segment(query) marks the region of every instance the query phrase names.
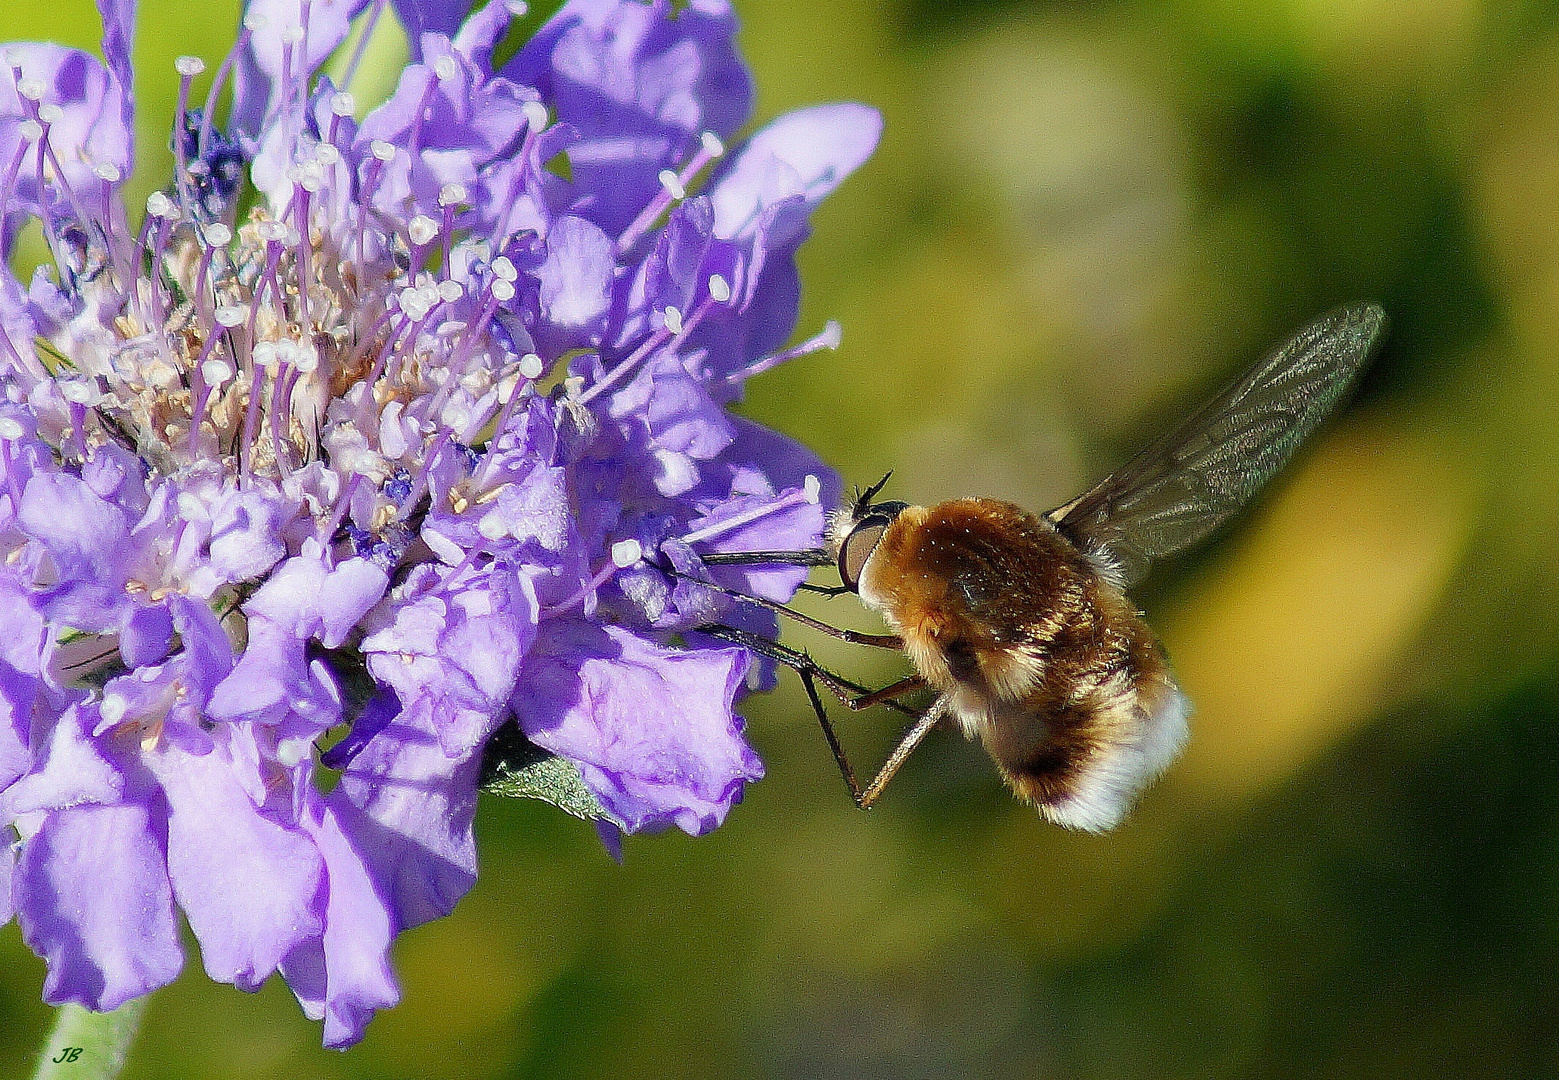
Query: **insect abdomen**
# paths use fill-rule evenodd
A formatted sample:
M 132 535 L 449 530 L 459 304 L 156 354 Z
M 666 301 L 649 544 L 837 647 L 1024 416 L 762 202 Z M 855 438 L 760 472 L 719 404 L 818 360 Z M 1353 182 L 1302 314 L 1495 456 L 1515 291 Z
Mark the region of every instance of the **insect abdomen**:
M 1187 703 L 1167 674 L 1155 643 L 1147 641 L 1119 660 L 1064 682 L 1049 679 L 1025 700 L 1001 708 L 981 736 L 1008 783 L 1020 797 L 1034 804 L 1046 818 L 1064 826 L 1099 832 L 1114 827 L 1125 815 L 1138 792 L 1174 759 L 1187 737 Z

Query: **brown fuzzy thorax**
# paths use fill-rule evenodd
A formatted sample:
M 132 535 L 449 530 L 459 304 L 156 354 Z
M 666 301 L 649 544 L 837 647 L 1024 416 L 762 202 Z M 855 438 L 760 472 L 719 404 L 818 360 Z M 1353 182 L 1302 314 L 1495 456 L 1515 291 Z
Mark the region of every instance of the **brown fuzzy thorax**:
M 861 576 L 860 594 L 904 639 L 906 653 L 927 683 L 943 693 L 946 707 L 970 736 L 978 735 L 1016 792 L 1058 819 L 1100 770 L 1117 767 L 1119 755 L 1137 753 L 1151 723 L 1170 706 L 1182 708 L 1155 639 L 1121 592 L 1049 523 L 1012 504 L 988 499 L 962 499 L 903 511 L 884 534 Z

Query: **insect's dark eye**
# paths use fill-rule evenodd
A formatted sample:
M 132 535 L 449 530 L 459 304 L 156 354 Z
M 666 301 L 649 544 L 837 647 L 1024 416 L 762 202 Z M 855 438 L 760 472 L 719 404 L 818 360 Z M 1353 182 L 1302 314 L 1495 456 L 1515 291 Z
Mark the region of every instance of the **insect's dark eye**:
M 857 590 L 861 572 L 891 522 L 887 516 L 873 514 L 864 518 L 855 525 L 840 547 L 838 567 L 842 582 L 853 591 Z

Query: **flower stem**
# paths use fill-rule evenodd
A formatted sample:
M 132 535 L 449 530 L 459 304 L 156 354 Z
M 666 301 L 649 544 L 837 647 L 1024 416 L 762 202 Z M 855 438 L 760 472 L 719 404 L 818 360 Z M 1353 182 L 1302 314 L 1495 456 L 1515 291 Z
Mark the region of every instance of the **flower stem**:
M 58 1009 L 55 1024 L 40 1055 L 33 1080 L 112 1080 L 120 1074 L 138 1029 L 146 998 L 142 997 L 130 1001 L 112 1012 L 97 1013 L 71 1003 Z

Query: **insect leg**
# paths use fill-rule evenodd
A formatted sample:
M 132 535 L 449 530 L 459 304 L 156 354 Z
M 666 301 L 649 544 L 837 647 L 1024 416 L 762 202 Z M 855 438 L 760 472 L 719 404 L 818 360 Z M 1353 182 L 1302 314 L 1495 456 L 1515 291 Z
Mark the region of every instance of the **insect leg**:
M 940 701 L 925 711 L 917 710 L 896 700 L 901 695 L 925 687 L 920 676 L 911 676 L 873 691 L 833 673 L 819 665 L 805 652 L 792 649 L 748 631 L 717 624 L 698 627 L 697 632 L 742 646 L 791 668 L 797 672 L 831 751 L 856 805 L 864 810 L 869 807 L 941 716 Z M 914 722 L 866 788 L 862 789 L 816 689 L 819 680 L 848 707 L 855 710 L 881 704 L 914 717 Z
M 901 738 L 899 743 L 865 790 L 856 795 L 857 805 L 864 809 L 869 808 L 918 745 L 941 718 L 943 712 L 941 699 L 924 712 Z
M 912 675 L 870 693 L 844 701 L 846 705 L 853 710 L 865 709 L 874 705 L 890 703 L 892 699 L 925 687 L 925 680 L 918 675 Z
M 791 648 L 752 632 L 719 624 L 706 624 L 693 631 L 741 646 L 795 670 L 798 674 L 807 673 L 823 684 L 845 705 L 853 711 L 879 704 L 917 718 L 921 712 L 894 699 L 923 685 L 916 675 L 875 691 L 836 674 L 821 666 L 805 652 Z

